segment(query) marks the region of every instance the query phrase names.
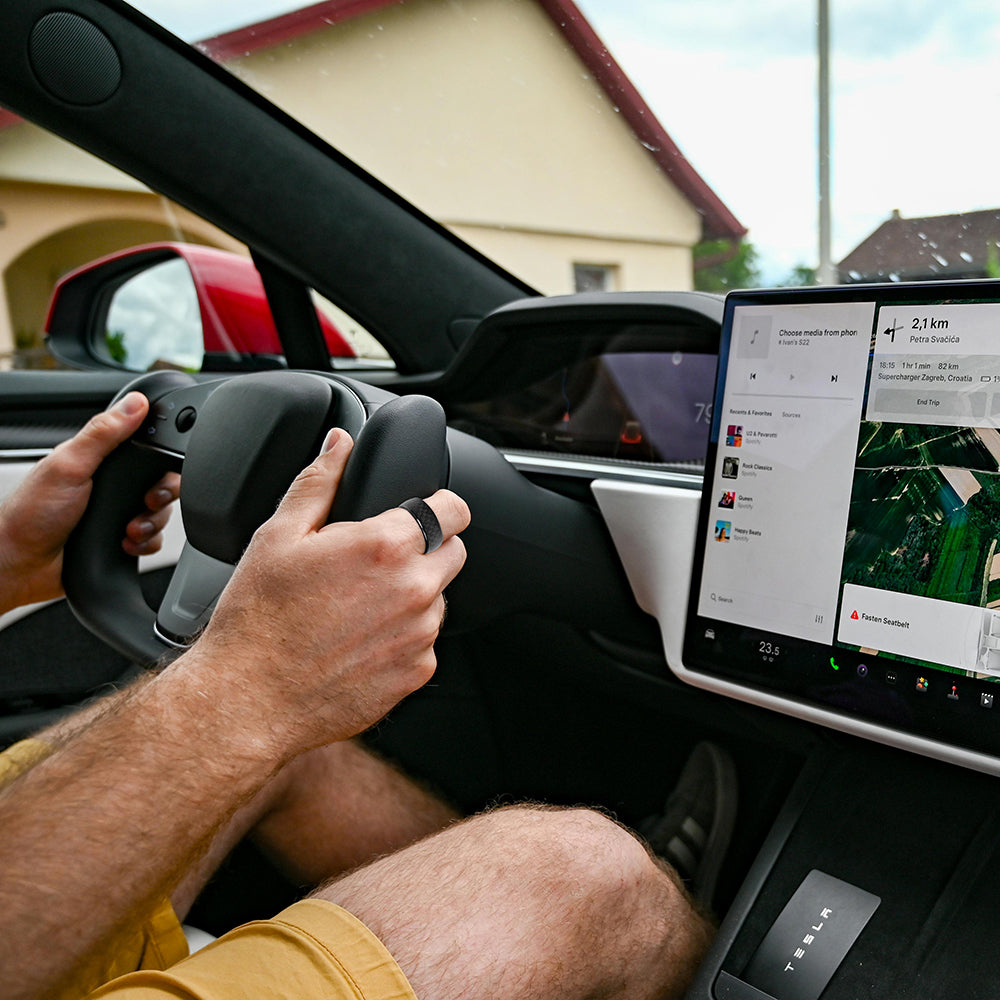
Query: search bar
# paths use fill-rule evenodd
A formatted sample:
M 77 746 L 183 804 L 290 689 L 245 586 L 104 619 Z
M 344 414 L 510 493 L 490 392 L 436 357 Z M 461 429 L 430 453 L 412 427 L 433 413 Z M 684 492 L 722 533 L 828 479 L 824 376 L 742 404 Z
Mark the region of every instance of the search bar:
M 762 593 L 717 586 L 713 589 L 703 588 L 698 614 L 760 629 L 800 634 L 804 631 L 828 631 L 830 627 L 824 608 L 810 604 Z

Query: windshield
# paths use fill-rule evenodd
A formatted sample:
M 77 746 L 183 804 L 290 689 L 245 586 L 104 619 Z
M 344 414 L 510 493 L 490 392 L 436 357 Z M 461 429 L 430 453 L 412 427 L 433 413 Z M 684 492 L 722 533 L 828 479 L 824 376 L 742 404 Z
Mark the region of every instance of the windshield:
M 982 112 L 996 105 L 1000 12 L 972 0 L 887 6 L 851 0 L 708 0 L 698 5 L 672 0 L 334 0 L 305 5 L 293 0 L 137 0 L 139 10 L 197 47 L 499 265 L 542 293 L 702 289 L 715 292 L 761 286 L 1000 276 L 1000 196 L 994 190 L 994 136 Z M 0 365 L 47 365 L 52 360 L 41 345 L 46 305 L 55 280 L 101 255 L 166 240 L 200 244 L 245 256 L 248 249 L 124 175 L 0 109 L 0 259 L 8 310 L 0 312 Z M 385 363 L 386 354 L 351 316 L 333 318 L 346 355 Z M 227 365 L 240 352 L 226 341 Z M 186 347 L 170 363 L 187 366 Z
M 753 4 L 724 0 L 695 4 L 668 0 L 487 0 L 321 3 L 309 8 L 279 0 L 199 4 L 176 0 L 142 0 L 138 7 L 203 49 L 429 213 L 546 293 L 575 290 L 810 284 L 820 263 L 818 93 L 821 0 L 782 0 Z M 981 113 L 994 105 L 1000 83 L 994 70 L 1000 12 L 972 0 L 885 6 L 853 0 L 828 0 L 830 249 L 835 282 L 979 276 L 997 271 L 1000 207 L 994 177 L 994 138 Z M 693 176 L 672 175 L 660 160 L 687 160 Z M 636 161 L 620 133 L 639 145 L 646 162 Z M 662 127 L 641 134 L 644 110 Z M 597 40 L 609 53 L 587 51 Z M 671 146 L 649 149 L 665 136 Z

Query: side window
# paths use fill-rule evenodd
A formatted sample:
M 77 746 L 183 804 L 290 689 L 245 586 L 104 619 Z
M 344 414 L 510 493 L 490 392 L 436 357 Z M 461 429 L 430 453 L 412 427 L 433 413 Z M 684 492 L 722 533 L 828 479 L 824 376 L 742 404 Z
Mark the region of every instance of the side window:
M 249 256 L 193 244 L 167 243 L 129 248 L 79 269 L 57 282 L 49 319 L 49 347 L 56 356 L 67 361 L 96 359 L 98 363 L 137 372 L 170 368 L 193 372 L 256 370 L 284 366 L 282 347 L 258 271 Z M 391 360 L 378 342 L 348 315 L 318 294 L 312 293 L 319 323 L 335 368 L 391 367 Z
M 45 329 L 48 307 L 56 283 L 65 275 L 90 262 L 129 247 L 177 240 L 239 252 L 240 244 L 214 226 L 138 184 L 133 179 L 52 134 L 9 113 L 0 110 L 0 205 L 3 215 L 0 245 L 0 369 L 64 367 L 47 347 Z
M 620 287 L 617 265 L 601 264 L 573 263 L 574 292 L 595 292 L 614 291 Z
M 353 353 L 354 357 L 358 363 L 372 363 L 376 366 L 394 367 L 388 353 L 375 337 L 344 311 L 317 292 L 312 291 L 312 299 L 326 331 L 328 323 L 334 328 Z M 327 331 L 327 340 L 330 344 L 330 337 Z M 336 359 L 336 355 L 331 351 L 332 356 Z
M 92 156 L 40 128 L 0 109 L 0 296 L 0 370 L 110 367 L 140 372 L 159 367 L 195 371 L 226 371 L 283 366 L 282 350 L 256 269 L 246 247 L 224 232 Z M 317 297 L 317 311 L 333 360 L 341 366 L 392 366 L 387 354 L 373 337 L 336 307 Z M 79 295 L 65 296 L 68 286 L 89 296 L 84 309 Z

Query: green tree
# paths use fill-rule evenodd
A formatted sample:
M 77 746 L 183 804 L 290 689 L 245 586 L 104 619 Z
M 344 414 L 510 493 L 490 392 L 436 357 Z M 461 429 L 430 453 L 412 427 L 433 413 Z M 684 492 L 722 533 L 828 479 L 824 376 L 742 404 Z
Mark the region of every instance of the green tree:
M 733 289 L 758 287 L 760 282 L 760 273 L 757 250 L 752 243 L 742 241 L 738 243 L 728 240 L 708 240 L 699 244 L 693 249 L 694 271 L 694 286 L 696 290 L 712 292 L 726 292 Z
M 816 284 L 816 268 L 803 264 L 799 264 L 794 267 L 787 277 L 780 282 L 780 287 L 797 287 L 808 286 Z
M 985 277 L 993 279 L 1000 278 L 1000 258 L 998 258 L 998 246 L 995 242 L 987 246 L 987 257 L 985 267 Z
M 106 345 L 110 357 L 116 362 L 124 366 L 127 360 L 127 349 L 125 345 L 125 334 L 121 331 L 112 331 L 108 330 L 105 335 Z

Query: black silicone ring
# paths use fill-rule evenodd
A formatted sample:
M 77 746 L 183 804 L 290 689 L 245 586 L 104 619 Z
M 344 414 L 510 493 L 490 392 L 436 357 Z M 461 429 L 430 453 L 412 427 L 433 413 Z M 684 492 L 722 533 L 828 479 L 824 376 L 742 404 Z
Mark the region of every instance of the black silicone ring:
M 443 544 L 443 533 L 439 522 L 432 508 L 422 499 L 416 497 L 406 500 L 398 506 L 411 514 L 416 521 L 423 535 L 425 543 L 424 554 L 432 553 Z

